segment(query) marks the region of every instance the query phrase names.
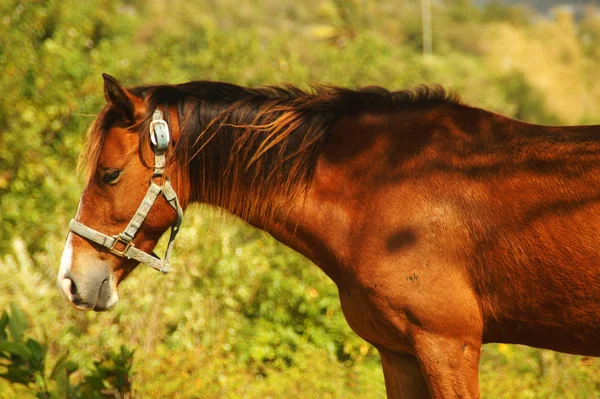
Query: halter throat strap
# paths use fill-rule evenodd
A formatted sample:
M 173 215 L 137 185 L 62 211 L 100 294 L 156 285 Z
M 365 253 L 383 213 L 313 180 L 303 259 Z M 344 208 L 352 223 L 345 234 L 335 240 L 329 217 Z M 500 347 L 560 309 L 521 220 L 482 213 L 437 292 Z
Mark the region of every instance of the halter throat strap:
M 171 271 L 170 256 L 176 235 L 178 234 L 183 217 L 183 212 L 175 192 L 169 180 L 165 175 L 166 155 L 170 140 L 168 125 L 163 118 L 163 113 L 157 108 L 153 114 L 150 126 L 150 136 L 153 147 L 155 161 L 153 176 L 145 196 L 126 228 L 119 235 L 109 236 L 82 224 L 74 219 L 70 220 L 69 229 L 74 233 L 106 248 L 112 253 L 123 258 L 132 259 L 145 264 L 163 273 Z M 162 260 L 153 254 L 149 254 L 135 247 L 133 240 L 149 213 L 153 205 L 161 193 L 167 202 L 177 213 L 177 219 L 171 226 L 170 236 L 164 259 Z M 158 178 L 162 179 L 161 186 L 154 181 Z

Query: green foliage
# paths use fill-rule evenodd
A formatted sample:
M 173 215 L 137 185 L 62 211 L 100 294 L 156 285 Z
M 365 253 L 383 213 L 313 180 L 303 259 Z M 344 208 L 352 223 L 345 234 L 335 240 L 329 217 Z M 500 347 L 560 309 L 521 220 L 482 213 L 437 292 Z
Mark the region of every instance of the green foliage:
M 535 14 L 525 5 L 516 5 L 508 7 L 497 0 L 493 0 L 485 5 L 483 10 L 482 17 L 483 21 L 487 22 L 498 21 L 507 22 L 515 25 L 516 26 L 527 26 L 529 19 Z
M 85 376 L 80 388 L 80 395 L 85 398 L 126 398 L 131 396 L 131 371 L 133 359 L 133 351 L 130 351 L 122 345 L 119 352 L 105 352 L 100 360 L 94 362 L 94 368 L 90 374 Z
M 0 233 L 0 251 L 6 252 L 12 235 L 19 231 L 32 231 L 27 243 L 33 251 L 43 250 L 43 244 L 50 234 L 59 235 L 59 224 L 46 224 L 46 215 L 52 214 L 62 222 L 67 221 L 77 200 L 77 179 L 73 172 L 84 132 L 91 121 L 90 117 L 82 117 L 82 110 L 98 109 L 101 104 L 97 88 L 99 70 L 109 58 L 120 53 L 116 49 L 120 35 L 127 32 L 128 21 L 126 17 L 117 19 L 110 18 L 116 10 L 114 1 L 98 1 L 89 2 L 37 1 L 26 2 L 10 1 L 0 3 L 0 13 L 3 17 L 0 27 L 0 85 L 3 105 L 0 109 L 0 131 L 9 133 L 0 135 L 0 205 L 2 209 L 2 229 Z
M 23 333 L 29 327 L 25 316 L 20 309 L 11 303 L 12 318 L 5 310 L 0 321 L 0 357 L 6 361 L 6 372 L 0 374 L 0 376 L 11 382 L 26 385 L 36 382 L 43 386 L 44 360 L 47 349 L 46 347 L 31 339 L 23 340 Z
M 514 116 L 519 119 L 528 119 L 544 121 L 548 124 L 560 124 L 559 118 L 544 107 L 543 102 L 543 96 L 540 91 L 528 84 L 525 76 L 522 72 L 516 71 L 512 71 L 500 79 L 501 84 L 502 84 L 508 100 L 515 104 L 514 112 Z
M 25 333 L 29 326 L 25 315 L 15 303 L 10 305 L 11 312 L 4 311 L 0 320 L 0 370 L 6 369 L 0 375 L 1 379 L 33 389 L 36 398 L 43 399 L 79 398 L 86 399 L 117 398 L 128 398 L 131 394 L 131 386 L 130 375 L 133 357 L 133 352 L 121 347 L 120 352 L 106 352 L 100 361 L 94 362 L 94 369 L 87 373 L 80 383 L 75 384 L 71 383 L 71 376 L 80 368 L 77 364 L 69 359 L 68 352 L 59 356 L 48 375 L 45 364 L 48 350 L 48 346 L 30 338 L 25 339 Z
M 375 84 L 397 90 L 423 83 L 440 83 L 459 92 L 465 102 L 531 122 L 553 124 L 598 122 L 600 95 L 599 13 L 592 6 L 579 21 L 563 10 L 545 18 L 522 6 L 505 6 L 496 1 L 480 9 L 463 0 L 433 2 L 433 56 L 421 56 L 421 3 L 416 0 L 308 0 L 300 2 L 272 0 L 221 0 L 217 2 L 141 0 L 0 1 L 0 293 L 0 309 L 11 308 L 0 319 L 0 398 L 47 396 L 56 397 L 165 397 L 240 398 L 289 397 L 292 391 L 304 397 L 335 398 L 384 397 L 384 386 L 376 351 L 350 331 L 340 309 L 336 288 L 317 267 L 266 235 L 228 217 L 218 217 L 205 208 L 189 210 L 176 246 L 176 272 L 164 277 L 139 267 L 121 287 L 121 303 L 111 312 L 104 314 L 76 313 L 61 296 L 54 281 L 69 218 L 74 214 L 82 184 L 74 170 L 87 128 L 103 104 L 100 72 L 108 72 L 129 84 L 210 79 L 249 85 L 322 82 L 352 87 Z M 488 397 L 599 397 L 598 360 L 503 345 L 487 346 L 481 364 L 482 395 Z

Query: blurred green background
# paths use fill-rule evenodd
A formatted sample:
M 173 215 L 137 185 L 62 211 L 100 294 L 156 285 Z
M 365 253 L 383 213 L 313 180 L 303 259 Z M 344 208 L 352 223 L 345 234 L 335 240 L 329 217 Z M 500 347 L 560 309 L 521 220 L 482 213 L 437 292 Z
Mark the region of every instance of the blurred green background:
M 5 325 L 9 334 L 0 333 L 0 385 L 0 398 L 43 397 L 50 392 L 60 397 L 287 398 L 382 398 L 386 395 L 376 350 L 357 337 L 346 325 L 338 303 L 336 287 L 315 266 L 267 236 L 230 217 L 222 217 L 202 206 L 188 210 L 175 250 L 174 273 L 164 276 L 140 266 L 120 288 L 121 301 L 113 311 L 101 314 L 76 312 L 60 294 L 55 282 L 63 241 L 83 185 L 74 168 L 87 128 L 103 104 L 101 72 L 108 72 L 127 84 L 220 80 L 251 86 L 289 82 L 304 87 L 314 81 L 346 86 L 378 85 L 400 90 L 422 83 L 440 83 L 459 92 L 466 103 L 538 124 L 596 124 L 600 122 L 600 8 L 592 4 L 538 11 L 527 6 L 464 0 L 432 0 L 432 54 L 423 55 L 421 0 L 230 0 L 24 1 L 0 0 L 0 311 L 11 308 L 13 324 Z M 600 398 L 600 360 L 516 346 L 486 345 L 480 367 L 482 397 L 493 398 Z M 9 382 L 10 366 L 16 361 L 7 342 L 21 337 L 43 344 L 42 361 L 35 364 L 21 356 L 21 368 L 38 368 L 24 383 Z M 107 389 L 94 388 L 90 373 L 117 368 L 120 347 L 126 348 L 131 367 L 123 371 L 131 385 L 119 391 L 106 375 L 94 381 Z M 69 383 L 81 389 L 63 393 L 65 381 L 55 375 L 64 368 Z M 28 344 L 29 355 L 40 352 L 34 344 Z M 66 358 L 76 367 L 64 366 Z

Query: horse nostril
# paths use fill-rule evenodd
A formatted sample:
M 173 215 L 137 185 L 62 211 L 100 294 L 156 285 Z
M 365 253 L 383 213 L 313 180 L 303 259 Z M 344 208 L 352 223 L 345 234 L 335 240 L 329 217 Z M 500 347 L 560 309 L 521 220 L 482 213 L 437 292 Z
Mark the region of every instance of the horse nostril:
M 78 287 L 74 280 L 69 272 L 67 272 L 63 277 L 60 283 L 63 291 L 69 298 L 71 301 L 75 300 L 78 296 Z
M 70 282 L 69 286 L 70 284 L 69 291 L 70 293 L 73 297 L 77 295 L 77 286 L 73 280 L 69 279 L 68 279 Z
M 73 288 L 74 284 L 70 278 L 63 277 L 58 281 L 59 283 L 60 288 L 65 295 L 70 299 L 68 300 L 72 300 L 73 296 Z

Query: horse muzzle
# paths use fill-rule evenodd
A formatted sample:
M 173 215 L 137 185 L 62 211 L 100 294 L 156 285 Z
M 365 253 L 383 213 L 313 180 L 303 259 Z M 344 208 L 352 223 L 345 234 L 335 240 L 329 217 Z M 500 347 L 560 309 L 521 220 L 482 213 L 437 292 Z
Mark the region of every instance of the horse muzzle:
M 94 259 L 94 257 L 87 257 L 86 262 L 79 262 L 77 270 L 72 267 L 73 258 L 70 235 L 67 240 L 67 244 L 61 260 L 61 265 L 57 280 L 59 286 L 64 294 L 77 309 L 84 310 L 104 311 L 114 307 L 118 301 L 118 296 L 111 268 L 107 263 L 99 259 Z
M 76 307 L 81 310 L 86 310 L 103 311 L 108 310 L 114 306 L 117 302 L 117 296 L 115 291 L 111 286 L 111 280 L 107 276 L 106 278 L 84 279 L 69 272 L 60 280 L 60 286 L 63 292 L 72 303 Z

